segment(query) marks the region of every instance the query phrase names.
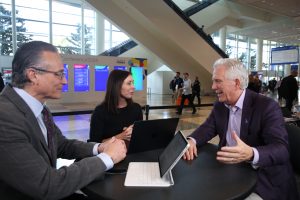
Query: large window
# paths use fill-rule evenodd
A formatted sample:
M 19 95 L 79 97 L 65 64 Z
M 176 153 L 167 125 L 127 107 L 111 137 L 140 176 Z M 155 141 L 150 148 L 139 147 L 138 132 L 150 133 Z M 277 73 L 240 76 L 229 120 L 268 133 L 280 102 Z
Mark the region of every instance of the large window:
M 95 30 L 96 24 L 96 12 L 93 11 L 93 10 L 86 8 L 82 11 L 84 11 L 84 29 L 83 27 L 84 35 L 84 43 L 83 48 L 84 46 L 84 50 L 83 54 L 91 55 L 95 55 L 96 51 L 96 28 Z
M 237 58 L 247 67 L 248 67 L 248 52 L 247 54 L 248 50 L 248 37 L 239 35 L 237 35 L 237 52 L 238 50 L 237 54 Z
M 53 1 L 52 8 L 53 33 L 53 44 L 58 47 L 61 53 L 68 54 L 80 54 L 81 52 L 81 10 L 80 5 L 76 4 L 71 4 L 58 1 Z
M 105 50 L 109 49 L 129 39 L 129 38 L 124 32 L 120 31 L 117 27 L 112 24 L 107 20 L 104 21 L 105 35 L 105 42 L 104 46 Z
M 12 26 L 12 10 L 11 1 L 9 0 L 0 0 L 0 54 L 3 55 L 13 55 L 13 45 Z
M 59 50 L 62 54 L 87 54 L 94 55 L 96 50 L 95 38 L 96 36 L 96 12 L 89 8 L 84 3 L 84 1 L 74 0 L 70 1 L 60 0 L 53 0 L 49 2 L 49 0 L 33 0 L 27 1 L 21 0 L 0 0 L 0 45 L 1 55 L 13 55 L 17 47 L 26 42 L 32 40 L 38 40 L 48 42 L 52 42 Z M 15 16 L 12 12 L 12 1 L 15 3 Z M 51 9 L 53 13 L 49 13 Z
M 33 0 L 29 1 L 19 0 L 15 0 L 16 8 L 16 25 L 17 47 L 24 43 L 31 40 L 39 40 L 49 42 L 49 2 L 46 0 Z
M 237 60 L 237 44 L 236 35 L 234 34 L 228 34 L 226 41 L 226 53 L 228 54 L 229 58 L 236 58 Z

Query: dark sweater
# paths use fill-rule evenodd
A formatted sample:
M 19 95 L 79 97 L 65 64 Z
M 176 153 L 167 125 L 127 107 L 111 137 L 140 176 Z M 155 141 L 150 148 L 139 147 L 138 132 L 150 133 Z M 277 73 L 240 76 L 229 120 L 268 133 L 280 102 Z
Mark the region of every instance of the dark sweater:
M 91 118 L 90 129 L 90 140 L 88 141 L 96 142 L 100 142 L 104 139 L 112 137 L 122 132 L 124 127 L 127 127 L 131 125 L 136 121 L 143 120 L 143 116 L 141 107 L 138 103 L 134 103 L 126 107 L 118 109 L 118 114 L 109 113 L 103 104 L 97 106 L 94 111 Z

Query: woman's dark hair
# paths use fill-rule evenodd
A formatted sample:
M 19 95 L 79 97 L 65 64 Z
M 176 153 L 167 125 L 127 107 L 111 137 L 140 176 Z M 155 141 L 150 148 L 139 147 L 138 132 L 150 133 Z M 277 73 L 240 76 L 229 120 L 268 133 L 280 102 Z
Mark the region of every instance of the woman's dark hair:
M 108 111 L 108 112 L 115 113 L 115 114 L 118 113 L 118 107 L 119 99 L 121 95 L 121 91 L 122 85 L 124 81 L 131 73 L 127 71 L 119 70 L 113 70 L 110 74 L 107 81 L 107 88 L 105 96 L 105 98 L 102 104 L 104 104 Z M 132 99 L 126 99 L 126 101 L 128 105 L 132 103 L 133 102 Z
M 12 63 L 12 84 L 14 87 L 23 88 L 26 83 L 31 81 L 27 78 L 26 73 L 26 69 L 32 66 L 36 65 L 40 63 L 41 54 L 46 51 L 57 53 L 58 52 L 56 48 L 51 44 L 45 42 L 39 41 L 33 41 L 24 44 L 17 50 L 14 56 Z

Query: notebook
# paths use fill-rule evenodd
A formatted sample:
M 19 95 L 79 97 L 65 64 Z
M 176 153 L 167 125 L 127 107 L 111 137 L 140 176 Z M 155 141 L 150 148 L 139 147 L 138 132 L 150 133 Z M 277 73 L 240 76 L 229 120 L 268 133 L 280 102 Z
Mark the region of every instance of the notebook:
M 125 186 L 148 187 L 167 187 L 175 184 L 174 183 L 173 178 L 171 170 L 181 158 L 189 146 L 187 141 L 181 132 L 182 131 L 178 131 L 168 145 L 160 155 L 157 162 L 130 162 L 129 165 L 124 184 Z
M 127 154 L 137 153 L 145 151 L 148 151 L 156 149 L 164 148 L 167 146 L 174 136 L 179 120 L 179 118 L 168 118 L 166 119 L 159 119 L 142 121 L 138 121 L 134 122 L 131 138 L 128 149 Z

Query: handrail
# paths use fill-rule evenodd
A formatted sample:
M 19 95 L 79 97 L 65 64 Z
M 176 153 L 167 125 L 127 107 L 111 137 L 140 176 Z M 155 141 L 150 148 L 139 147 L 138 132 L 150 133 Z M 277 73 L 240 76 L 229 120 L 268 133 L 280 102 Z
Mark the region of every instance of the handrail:
M 116 46 L 109 49 L 105 51 L 98 55 L 105 56 L 117 56 L 134 47 L 137 46 L 137 43 L 131 39 L 127 39 L 129 40 L 124 41 Z
M 199 0 L 199 2 L 184 10 L 183 12 L 189 17 L 198 12 L 201 10 L 202 10 L 214 3 L 218 1 L 219 0 L 208 0 L 206 1 L 200 2 Z

